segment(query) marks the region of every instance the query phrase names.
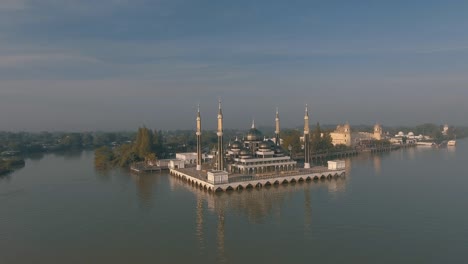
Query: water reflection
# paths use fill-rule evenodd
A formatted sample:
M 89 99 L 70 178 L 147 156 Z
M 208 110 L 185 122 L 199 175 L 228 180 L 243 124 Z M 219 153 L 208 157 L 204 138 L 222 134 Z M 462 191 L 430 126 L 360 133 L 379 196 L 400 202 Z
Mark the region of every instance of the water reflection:
M 199 247 L 202 251 L 205 249 L 205 245 L 203 229 L 204 220 L 203 204 L 203 200 L 201 196 L 197 197 L 197 201 L 196 220 L 196 233 L 197 239 L 199 243 Z
M 312 204 L 311 191 L 320 188 L 324 188 L 333 193 L 341 192 L 345 190 L 345 178 L 296 183 L 285 185 L 275 185 L 257 189 L 249 189 L 240 191 L 236 191 L 213 193 L 197 188 L 188 184 L 181 179 L 169 176 L 169 183 L 172 190 L 182 189 L 187 190 L 193 194 L 196 198 L 196 222 L 195 233 L 199 245 L 200 251 L 204 251 L 205 247 L 205 239 L 203 229 L 205 213 L 204 210 L 206 204 L 206 209 L 217 217 L 217 224 L 216 233 L 218 256 L 218 262 L 226 262 L 225 247 L 226 234 L 225 233 L 227 217 L 231 214 L 236 215 L 242 215 L 246 217 L 249 223 L 256 224 L 262 224 L 269 221 L 269 216 L 274 216 L 280 223 L 282 209 L 289 206 L 293 203 L 297 204 L 297 200 L 292 200 L 299 193 L 303 193 L 303 204 L 298 206 L 303 208 L 304 221 L 304 233 L 310 233 L 312 229 Z
M 304 221 L 304 231 L 305 233 L 309 233 L 311 232 L 312 220 L 312 207 L 311 202 L 310 191 L 306 190 L 304 190 L 304 204 L 305 202 L 304 211 L 305 209 L 304 216 L 305 214 Z
M 11 176 L 12 172 L 7 172 L 9 173 L 0 174 L 0 182 L 3 181 L 10 182 L 12 178 Z
M 226 263 L 227 259 L 225 253 L 225 216 L 224 209 L 222 208 L 218 208 L 217 213 L 218 218 L 217 225 L 217 242 L 218 254 L 219 262 L 222 263 Z
M 413 160 L 414 160 L 416 156 L 417 149 L 416 148 L 418 147 L 410 147 L 406 149 L 406 151 L 408 158 L 406 159 Z
M 456 147 L 454 146 L 448 146 L 447 149 L 448 157 L 452 158 L 456 156 Z
M 153 207 L 154 200 L 153 197 L 154 188 L 158 183 L 161 176 L 160 174 L 141 174 L 131 173 L 131 177 L 137 188 L 137 193 L 139 201 L 139 205 L 144 208 L 149 208 Z
M 65 160 L 73 160 L 77 158 L 81 158 L 83 154 L 86 151 L 78 150 L 70 150 L 66 151 L 58 151 L 53 153 L 54 156 L 63 158 Z
M 112 170 L 108 169 L 101 169 L 95 168 L 95 172 L 97 176 L 98 179 L 103 182 L 110 182 L 112 178 Z
M 383 152 L 381 153 L 364 153 L 357 156 L 354 156 L 352 159 L 350 158 L 346 160 L 346 167 L 345 169 L 346 177 L 350 177 L 353 165 L 357 166 L 361 166 L 363 165 L 368 166 L 373 168 L 375 174 L 377 175 L 381 175 L 382 173 L 382 159 L 392 154 L 389 152 Z M 391 155 L 396 155 L 398 159 L 404 159 L 404 158 L 401 153 L 394 153 Z
M 373 160 L 374 170 L 375 174 L 380 175 L 382 170 L 381 165 L 381 156 L 379 155 L 374 155 Z
M 33 161 L 39 161 L 45 157 L 45 153 L 41 152 L 37 153 L 32 153 L 25 156 L 25 158 L 29 159 Z

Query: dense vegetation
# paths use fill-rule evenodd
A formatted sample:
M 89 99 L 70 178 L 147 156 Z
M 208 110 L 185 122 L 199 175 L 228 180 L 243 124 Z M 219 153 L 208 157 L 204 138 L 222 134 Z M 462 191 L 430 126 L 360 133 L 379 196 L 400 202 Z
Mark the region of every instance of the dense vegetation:
M 111 145 L 118 145 L 130 141 L 134 138 L 134 133 L 124 132 L 109 133 L 107 132 L 89 132 L 77 133 L 55 132 L 43 132 L 37 133 L 19 132 L 15 133 L 11 132 L 0 132 L 0 152 L 7 151 L 17 151 L 23 154 L 46 152 L 63 151 L 74 150 L 91 149 L 102 146 Z
M 134 162 L 146 160 L 156 160 L 158 153 L 162 154 L 164 150 L 162 134 L 157 131 L 152 131 L 144 126 L 138 129 L 135 141 L 118 146 L 112 149 L 106 145 L 95 150 L 95 166 L 99 168 L 106 168 L 112 166 L 119 166 L 124 167 Z
M 19 167 L 24 167 L 25 163 L 25 162 L 23 159 L 19 158 L 11 158 L 7 159 L 0 159 L 0 175 L 10 172 L 14 169 L 21 168 Z
M 7 173 L 11 171 L 11 164 L 8 162 L 1 159 L 0 160 L 0 175 Z

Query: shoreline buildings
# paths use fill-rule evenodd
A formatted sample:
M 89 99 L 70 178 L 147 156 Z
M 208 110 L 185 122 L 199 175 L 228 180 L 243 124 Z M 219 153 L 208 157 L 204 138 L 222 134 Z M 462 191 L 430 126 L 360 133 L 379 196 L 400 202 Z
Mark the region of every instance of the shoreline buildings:
M 358 144 L 362 141 L 375 140 L 381 140 L 385 138 L 382 127 L 379 123 L 375 124 L 372 133 L 366 132 L 353 132 L 349 123 L 348 122 L 344 125 L 338 125 L 336 129 L 329 133 L 332 139 L 332 143 L 334 146 L 342 144 L 348 146 L 348 147 L 353 146 Z

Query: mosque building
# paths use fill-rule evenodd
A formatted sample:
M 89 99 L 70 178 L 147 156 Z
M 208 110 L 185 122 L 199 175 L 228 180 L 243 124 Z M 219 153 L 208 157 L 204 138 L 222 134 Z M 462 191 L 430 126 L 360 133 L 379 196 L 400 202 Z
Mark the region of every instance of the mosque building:
M 266 139 L 263 135 L 255 126 L 253 121 L 251 128 L 242 140 L 237 139 L 226 147 L 224 143 L 223 116 L 220 100 L 218 104 L 217 127 L 217 144 L 212 164 L 202 164 L 203 159 L 201 133 L 202 135 L 202 120 L 199 108 L 196 119 L 197 150 L 196 157 L 196 167 L 189 167 L 185 168 L 183 159 L 180 163 L 169 165 L 171 175 L 185 180 L 191 184 L 210 191 L 223 191 L 246 188 L 259 187 L 266 185 L 312 180 L 337 178 L 345 174 L 345 161 L 328 161 L 328 167 L 318 166 L 311 167 L 310 159 L 310 135 L 308 106 L 305 107 L 303 139 L 304 137 L 304 165 L 299 167 L 297 163 L 283 150 L 280 144 L 280 122 L 278 110 L 276 111 L 275 126 L 275 139 Z M 189 159 L 194 160 L 193 155 L 179 155 Z
M 246 136 L 240 141 L 237 137 L 234 142 L 230 143 L 225 151 L 223 143 L 223 118 L 221 106 L 221 102 L 219 102 L 217 136 L 218 134 L 218 143 L 216 151 L 216 160 L 214 164 L 214 170 L 219 171 L 225 171 L 231 174 L 254 175 L 262 175 L 275 174 L 283 172 L 294 171 L 297 167 L 297 162 L 292 160 L 290 156 L 286 154 L 280 144 L 280 122 L 278 109 L 276 112 L 275 123 L 275 135 L 274 139 L 266 139 L 260 130 L 255 127 L 255 121 L 252 122 L 252 125 Z M 197 116 L 197 155 L 201 157 L 201 118 L 199 110 Z M 306 106 L 306 112 L 305 119 L 307 122 L 305 125 L 305 133 L 308 133 L 308 111 Z M 201 158 L 197 159 L 197 170 L 201 170 Z M 306 162 L 306 168 L 311 166 Z
M 252 126 L 244 140 L 240 140 L 236 139 L 228 148 L 226 159 L 228 160 L 227 171 L 231 173 L 250 174 L 262 174 L 275 173 L 283 171 L 293 171 L 298 163 L 285 154 L 283 149 L 279 144 L 279 115 L 277 111 L 276 116 L 276 120 L 275 140 L 277 143 L 270 139 L 265 139 L 261 132 L 255 127 L 255 122 L 252 122 Z

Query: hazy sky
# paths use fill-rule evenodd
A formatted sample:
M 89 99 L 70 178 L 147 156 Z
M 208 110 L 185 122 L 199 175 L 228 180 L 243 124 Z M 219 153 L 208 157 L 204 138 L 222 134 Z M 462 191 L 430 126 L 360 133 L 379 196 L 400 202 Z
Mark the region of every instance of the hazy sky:
M 200 102 L 205 128 L 215 128 L 218 97 L 222 97 L 226 128 L 248 128 L 253 117 L 259 126 L 273 126 L 275 108 L 279 107 L 283 126 L 293 126 L 302 124 L 304 104 L 309 103 L 311 122 L 364 124 L 407 125 L 428 122 L 468 125 L 468 1 L 347 1 L 327 1 L 171 0 L 0 0 L 0 130 L 132 130 L 141 125 L 159 129 L 189 129 L 194 127 L 196 105 Z

